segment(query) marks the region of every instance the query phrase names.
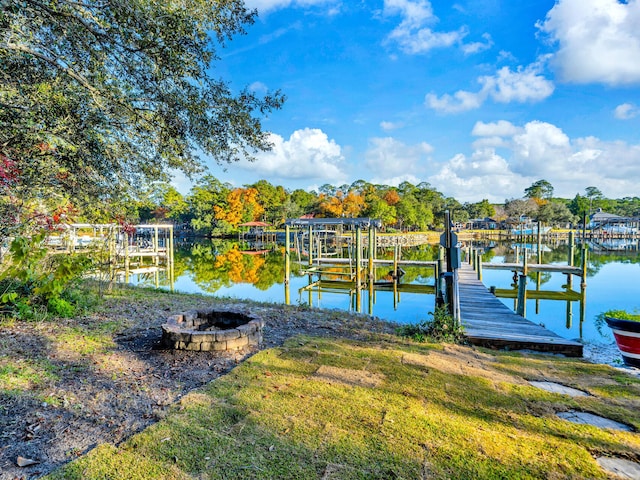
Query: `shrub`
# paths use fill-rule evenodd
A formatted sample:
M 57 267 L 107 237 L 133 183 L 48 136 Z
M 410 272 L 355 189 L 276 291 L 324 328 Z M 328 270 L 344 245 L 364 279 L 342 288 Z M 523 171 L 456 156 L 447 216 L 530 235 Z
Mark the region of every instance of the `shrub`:
M 23 319 L 33 319 L 40 314 L 45 315 L 49 312 L 61 316 L 71 316 L 76 312 L 71 293 L 82 277 L 83 273 L 91 266 L 91 262 L 87 257 L 78 255 L 49 255 L 44 242 L 46 231 L 32 236 L 18 236 L 12 242 L 9 249 L 11 262 L 8 268 L 0 274 L 0 312 L 6 315 L 13 315 Z
M 435 312 L 428 312 L 432 318 L 428 320 L 424 320 L 416 324 L 405 325 L 397 329 L 396 333 L 401 336 L 410 338 L 418 342 L 424 342 L 428 341 L 460 343 L 463 341 L 463 329 L 461 325 L 456 325 L 454 319 L 448 312 L 447 305 L 436 307 Z

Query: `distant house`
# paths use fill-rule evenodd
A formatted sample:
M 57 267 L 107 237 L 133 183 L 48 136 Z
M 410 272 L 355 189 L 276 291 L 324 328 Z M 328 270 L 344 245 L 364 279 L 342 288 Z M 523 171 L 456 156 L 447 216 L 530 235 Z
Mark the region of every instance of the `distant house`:
M 486 217 L 481 219 L 471 219 L 466 223 L 466 228 L 471 229 L 492 230 L 499 229 L 503 227 L 502 223 L 496 220 L 489 217 Z
M 600 209 L 598 211 L 591 215 L 587 228 L 593 230 L 601 230 L 610 233 L 636 233 L 638 230 L 639 219 L 635 218 L 621 216 L 605 212 Z

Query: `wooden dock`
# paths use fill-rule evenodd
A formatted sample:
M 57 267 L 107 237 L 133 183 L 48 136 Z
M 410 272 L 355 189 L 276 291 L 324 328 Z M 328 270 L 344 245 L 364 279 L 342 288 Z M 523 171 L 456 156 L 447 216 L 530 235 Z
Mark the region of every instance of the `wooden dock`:
M 553 353 L 558 353 L 574 357 L 581 357 L 583 353 L 583 347 L 581 343 L 565 339 L 541 326 L 536 324 L 513 312 L 492 294 L 488 290 L 477 278 L 477 274 L 470 265 L 463 263 L 458 272 L 459 298 L 461 322 L 465 330 L 465 335 L 471 344 L 485 347 L 517 350 L 524 349 Z

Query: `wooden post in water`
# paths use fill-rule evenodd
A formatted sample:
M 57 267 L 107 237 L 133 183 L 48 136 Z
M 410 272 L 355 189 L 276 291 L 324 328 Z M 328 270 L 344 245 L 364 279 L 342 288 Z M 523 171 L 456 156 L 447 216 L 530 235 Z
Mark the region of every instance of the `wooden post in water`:
M 360 225 L 356 225 L 356 250 L 355 254 L 356 258 L 355 260 L 356 266 L 356 282 L 357 296 L 359 296 L 359 289 L 361 288 L 362 276 L 362 240 L 361 229 Z
M 575 247 L 574 236 L 574 232 L 570 230 L 568 241 L 569 242 L 568 249 L 568 266 L 574 266 Z M 572 289 L 572 282 L 573 274 L 567 274 L 567 287 Z
M 583 245 L 582 250 L 582 274 L 581 287 L 582 289 L 586 288 L 587 269 L 588 267 L 588 247 L 587 245 Z
M 537 261 L 538 265 L 543 263 L 542 258 L 542 251 L 541 247 L 542 243 L 541 241 L 542 237 L 542 225 L 540 221 L 538 221 L 537 236 L 537 250 L 538 254 L 537 257 L 538 257 Z
M 290 306 L 290 271 L 291 267 L 290 250 L 291 249 L 290 242 L 290 225 L 285 225 L 285 277 L 284 281 L 285 293 L 285 304 Z
M 525 317 L 526 313 L 526 290 L 527 276 L 523 274 L 519 276 L 518 283 L 517 309 L 516 312 L 519 315 Z
M 479 279 L 482 283 L 483 277 L 482 258 L 482 254 L 478 254 L 477 257 L 478 258 L 477 263 L 477 269 L 478 281 Z
M 372 285 L 375 279 L 374 272 L 374 264 L 373 260 L 375 249 L 375 228 L 370 223 L 368 233 L 368 278 L 369 284 Z
M 308 235 L 308 265 L 311 266 L 313 265 L 313 252 L 312 254 L 313 247 L 313 243 L 312 239 L 313 235 L 313 228 L 311 224 L 309 224 Z
M 436 302 L 436 306 L 443 306 L 444 302 L 442 291 L 442 283 L 444 267 L 444 249 L 441 245 L 438 251 L 438 259 L 435 268 L 435 279 L 436 293 L 435 298 Z

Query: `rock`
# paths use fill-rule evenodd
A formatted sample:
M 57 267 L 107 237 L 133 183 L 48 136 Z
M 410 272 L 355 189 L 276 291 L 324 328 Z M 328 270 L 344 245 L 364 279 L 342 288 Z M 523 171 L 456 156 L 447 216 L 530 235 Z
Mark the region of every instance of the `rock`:
M 16 462 L 16 464 L 20 467 L 26 467 L 40 463 L 39 461 L 18 456 Z

